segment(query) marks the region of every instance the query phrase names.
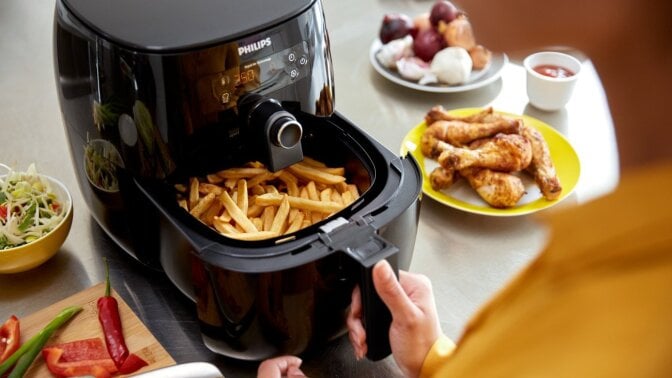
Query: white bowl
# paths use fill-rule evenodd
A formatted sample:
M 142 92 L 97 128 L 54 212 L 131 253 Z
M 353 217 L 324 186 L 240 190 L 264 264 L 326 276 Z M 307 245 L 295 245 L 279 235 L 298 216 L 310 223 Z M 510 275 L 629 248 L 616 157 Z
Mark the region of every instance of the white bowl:
M 547 111 L 556 111 L 562 109 L 571 98 L 575 84 L 580 74 L 581 68 L 581 63 L 575 58 L 567 54 L 556 52 L 538 52 L 526 57 L 523 63 L 527 73 L 526 77 L 527 83 L 527 93 L 530 104 L 539 109 Z M 549 65 L 561 67 L 567 69 L 574 74 L 567 77 L 553 77 L 541 74 L 534 69 L 541 65 Z

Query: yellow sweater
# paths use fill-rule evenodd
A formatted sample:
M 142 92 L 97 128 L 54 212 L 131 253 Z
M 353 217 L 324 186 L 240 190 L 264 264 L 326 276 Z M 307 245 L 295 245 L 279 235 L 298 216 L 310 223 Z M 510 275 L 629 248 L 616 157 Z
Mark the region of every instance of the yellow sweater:
M 551 239 L 545 251 L 472 319 L 455 349 L 446 337 L 437 341 L 425 360 L 420 376 L 428 377 L 672 377 L 672 197 L 672 163 L 623 175 L 619 188 L 612 194 L 585 205 L 552 213 L 543 218 L 551 226 Z

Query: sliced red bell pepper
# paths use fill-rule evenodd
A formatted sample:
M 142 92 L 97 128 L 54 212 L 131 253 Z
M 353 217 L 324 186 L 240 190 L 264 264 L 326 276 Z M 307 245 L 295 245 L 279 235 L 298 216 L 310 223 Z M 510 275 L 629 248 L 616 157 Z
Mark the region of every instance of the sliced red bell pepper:
M 0 205 L 0 219 L 5 220 L 7 217 L 7 209 L 5 205 Z
M 49 371 L 53 374 L 60 377 L 74 377 L 79 376 L 92 375 L 97 378 L 105 378 L 110 377 L 118 371 L 113 361 L 110 357 L 101 339 L 99 338 L 91 338 L 54 345 L 43 348 L 42 353 Z
M 0 327 L 0 363 L 4 362 L 10 356 L 19 348 L 20 340 L 20 324 L 19 319 L 13 315 Z

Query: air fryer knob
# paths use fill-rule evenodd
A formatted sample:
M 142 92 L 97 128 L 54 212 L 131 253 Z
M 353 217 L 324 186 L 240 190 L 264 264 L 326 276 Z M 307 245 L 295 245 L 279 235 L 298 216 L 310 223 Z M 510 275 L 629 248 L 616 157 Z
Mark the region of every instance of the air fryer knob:
M 238 104 L 239 115 L 248 134 L 252 139 L 250 143 L 264 152 L 260 157 L 272 171 L 276 171 L 303 160 L 301 140 L 303 130 L 302 126 L 291 113 L 285 110 L 277 100 L 254 93 L 243 95 Z

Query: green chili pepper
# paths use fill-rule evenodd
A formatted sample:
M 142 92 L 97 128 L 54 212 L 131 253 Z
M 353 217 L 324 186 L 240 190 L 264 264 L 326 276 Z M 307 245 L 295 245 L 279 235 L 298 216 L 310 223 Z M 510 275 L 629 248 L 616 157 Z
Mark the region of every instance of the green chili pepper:
M 82 309 L 80 306 L 71 306 L 62 310 L 56 317 L 34 336 L 26 342 L 7 359 L 0 366 L 0 376 L 3 376 L 15 363 L 16 365 L 8 377 L 9 378 L 22 377 L 53 333 Z

